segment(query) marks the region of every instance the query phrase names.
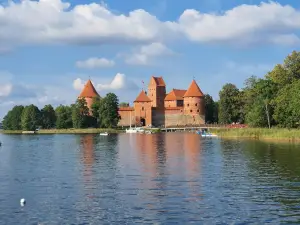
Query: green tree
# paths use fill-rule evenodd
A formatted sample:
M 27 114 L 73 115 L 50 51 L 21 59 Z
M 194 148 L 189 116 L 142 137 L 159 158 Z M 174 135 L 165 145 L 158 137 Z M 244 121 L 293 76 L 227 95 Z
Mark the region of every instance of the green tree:
M 224 85 L 222 89 L 219 93 L 220 98 L 219 103 L 219 122 L 225 124 L 236 122 L 241 122 L 241 110 L 242 108 L 239 89 L 233 84 L 228 83 Z
M 294 128 L 298 128 L 300 124 L 300 91 L 300 80 L 298 80 L 286 86 L 280 90 L 275 100 L 274 101 L 275 105 L 274 114 L 274 118 L 280 127 Z
M 50 105 L 45 105 L 43 109 L 41 111 L 41 125 L 44 129 L 48 129 L 56 127 L 55 126 L 56 120 L 56 116 L 54 108 Z
M 24 106 L 20 105 L 13 107 L 6 115 L 3 120 L 3 129 L 6 130 L 20 130 L 22 129 L 21 124 L 21 119 L 22 113 L 24 109 Z
M 89 112 L 89 108 L 87 106 L 86 100 L 83 98 L 79 98 L 73 106 L 72 104 L 72 117 L 73 127 L 76 128 L 83 128 L 87 127 L 88 121 Z
M 112 93 L 108 93 L 105 98 L 101 99 L 100 103 L 99 114 L 99 121 L 100 127 L 107 128 L 111 128 L 116 127 L 120 118 L 120 117 L 118 113 L 119 103 L 118 97 L 114 94 Z
M 40 124 L 41 117 L 40 110 L 35 105 L 31 104 L 31 105 L 25 107 L 22 113 L 21 120 L 21 126 L 23 130 L 27 130 L 32 131 L 36 130 Z
M 206 94 L 204 95 L 205 105 L 205 122 L 209 124 L 209 123 L 213 123 L 216 122 L 214 116 L 215 104 L 213 100 L 212 96 L 208 95 L 210 94 Z
M 56 128 L 59 129 L 67 129 L 72 127 L 73 126 L 72 121 L 72 110 L 70 106 L 66 106 L 60 105 L 55 109 L 56 119 Z

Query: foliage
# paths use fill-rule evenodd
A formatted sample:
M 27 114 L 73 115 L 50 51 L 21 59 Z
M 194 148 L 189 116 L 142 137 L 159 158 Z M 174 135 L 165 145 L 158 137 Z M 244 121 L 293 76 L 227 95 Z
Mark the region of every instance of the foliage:
M 54 108 L 53 109 L 52 105 L 45 105 L 43 109 L 41 111 L 41 124 L 42 128 L 47 129 L 54 128 L 55 126 L 56 120 L 56 116 Z
M 41 114 L 39 108 L 32 104 L 30 105 L 25 107 L 22 113 L 21 118 L 21 126 L 22 130 L 24 130 L 33 131 L 37 129 L 40 124 Z
M 89 112 L 89 108 L 87 106 L 86 100 L 83 98 L 79 98 L 73 106 L 72 104 L 72 117 L 73 127 L 76 128 L 83 128 L 87 127 L 88 121 Z
M 105 98 L 102 98 L 100 102 L 99 115 L 99 123 L 100 127 L 105 128 L 111 128 L 116 127 L 120 118 L 119 114 L 118 113 L 118 109 L 119 103 L 118 98 L 116 95 L 112 93 L 108 93 Z
M 20 105 L 16 106 L 14 106 L 12 110 L 10 110 L 4 118 L 3 121 L 3 129 L 6 130 L 20 130 L 22 129 L 21 124 L 21 119 L 22 113 L 24 109 L 24 106 Z
M 275 121 L 282 127 L 293 128 L 299 127 L 300 125 L 300 80 L 298 80 L 293 83 L 285 86 L 284 88 L 280 90 L 275 100 L 274 101 L 275 105 L 274 116 Z
M 217 105 L 214 101 L 212 97 L 208 94 L 207 93 L 204 97 L 205 103 L 205 121 L 208 125 L 210 123 L 214 123 L 218 122 L 217 113 Z
M 73 126 L 72 121 L 72 110 L 70 106 L 66 106 L 60 105 L 55 109 L 56 117 L 56 128 L 59 129 L 64 129 L 71 128 Z
M 219 103 L 219 122 L 226 124 L 236 122 L 240 122 L 241 114 L 241 105 L 240 92 L 238 88 L 233 84 L 228 83 L 224 85 L 222 89 L 219 93 L 220 98 Z

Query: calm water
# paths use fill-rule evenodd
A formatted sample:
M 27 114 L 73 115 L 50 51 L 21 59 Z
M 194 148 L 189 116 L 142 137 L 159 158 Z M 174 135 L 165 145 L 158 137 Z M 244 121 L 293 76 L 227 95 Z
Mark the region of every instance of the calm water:
M 300 145 L 271 144 L 254 141 L 204 139 L 192 133 L 169 133 L 153 135 L 132 135 L 124 134 L 108 136 L 90 135 L 0 135 L 3 144 L 0 148 L 0 224 L 133 224 L 137 223 L 160 224 L 183 224 L 187 223 L 204 224 L 268 224 L 300 223 Z M 24 198 L 28 201 L 24 208 L 19 205 L 20 198 Z

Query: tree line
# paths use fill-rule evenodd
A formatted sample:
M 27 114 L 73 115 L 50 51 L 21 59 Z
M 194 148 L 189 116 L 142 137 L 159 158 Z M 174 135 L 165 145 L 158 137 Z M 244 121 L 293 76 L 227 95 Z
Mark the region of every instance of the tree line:
M 234 84 L 228 83 L 224 85 L 219 93 L 219 102 L 214 102 L 206 98 L 206 108 L 215 104 L 215 110 L 213 113 L 218 115 L 216 122 L 223 124 L 240 123 L 244 123 L 251 127 L 269 127 L 299 128 L 300 124 L 300 52 L 294 51 L 286 57 L 282 64 L 278 64 L 262 78 L 254 76 L 249 77 L 244 83 L 244 88 L 238 89 Z M 212 110 L 209 113 L 209 117 L 212 117 Z
M 12 108 L 6 115 L 3 120 L 3 129 L 8 130 L 36 130 L 37 128 L 48 129 L 57 128 L 55 129 L 84 128 L 93 127 L 108 128 L 112 128 L 117 126 L 119 119 L 118 111 L 119 103 L 118 97 L 114 93 L 109 93 L 103 98 L 93 98 L 92 111 L 90 114 L 85 98 L 78 98 L 75 103 L 70 105 L 60 105 L 54 109 L 52 105 L 45 105 L 41 110 L 36 106 L 32 104 L 27 106 L 18 105 Z

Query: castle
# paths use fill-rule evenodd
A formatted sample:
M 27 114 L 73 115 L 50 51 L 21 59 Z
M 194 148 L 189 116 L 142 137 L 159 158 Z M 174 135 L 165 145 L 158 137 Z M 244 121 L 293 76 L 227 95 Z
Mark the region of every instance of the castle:
M 119 113 L 120 117 L 119 126 L 152 126 L 159 127 L 163 126 L 167 127 L 176 126 L 189 126 L 203 124 L 205 123 L 205 110 L 204 95 L 194 79 L 187 90 L 173 89 L 166 95 L 166 85 L 162 77 L 156 77 L 152 76 L 148 88 L 148 92 L 142 90 L 136 98 L 132 107 L 119 107 Z M 100 97 L 90 80 L 88 80 L 84 88 L 79 96 L 81 98 L 85 98 L 88 106 L 91 112 L 91 105 L 94 97 Z

